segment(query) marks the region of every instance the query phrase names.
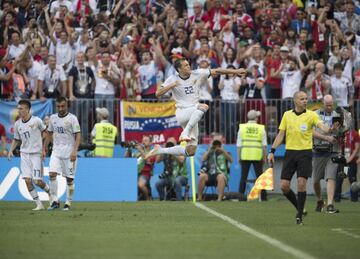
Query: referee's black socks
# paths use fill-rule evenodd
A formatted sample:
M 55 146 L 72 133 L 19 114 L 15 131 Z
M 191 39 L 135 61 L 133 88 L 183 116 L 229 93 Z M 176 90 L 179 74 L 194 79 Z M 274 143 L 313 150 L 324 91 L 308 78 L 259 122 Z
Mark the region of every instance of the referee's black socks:
M 297 207 L 298 211 L 298 215 L 302 215 L 303 214 L 304 206 L 306 198 L 306 192 L 298 192 L 298 203 Z
M 298 201 L 294 192 L 292 191 L 294 190 L 289 189 L 291 190 L 288 193 L 284 193 L 285 197 L 291 202 L 296 209 L 298 209 Z

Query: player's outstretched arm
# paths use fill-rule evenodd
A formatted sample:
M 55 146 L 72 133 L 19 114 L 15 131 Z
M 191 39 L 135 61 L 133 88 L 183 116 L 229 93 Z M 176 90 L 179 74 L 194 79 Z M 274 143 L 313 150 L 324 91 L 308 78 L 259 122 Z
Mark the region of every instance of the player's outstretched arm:
M 211 74 L 211 76 L 226 75 L 231 74 L 235 74 L 240 76 L 246 74 L 246 69 L 242 68 L 238 69 L 231 69 L 215 68 L 217 69 L 212 69 L 210 70 Z
M 168 92 L 168 91 L 172 89 L 178 85 L 178 82 L 176 81 L 172 83 L 167 86 L 160 88 L 156 91 L 156 97 L 159 97 L 163 95 Z

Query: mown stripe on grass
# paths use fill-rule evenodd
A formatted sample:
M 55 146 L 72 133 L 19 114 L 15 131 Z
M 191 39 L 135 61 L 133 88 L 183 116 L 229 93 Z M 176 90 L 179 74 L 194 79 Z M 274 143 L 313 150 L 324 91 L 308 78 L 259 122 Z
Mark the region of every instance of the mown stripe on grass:
M 266 235 L 259 232 L 233 219 L 214 210 L 209 208 L 206 206 L 202 204 L 197 202 L 195 206 L 215 216 L 220 218 L 225 221 L 231 224 L 239 229 L 268 243 L 282 250 L 287 253 L 292 255 L 295 257 L 303 259 L 314 259 L 317 257 L 315 257 L 295 248 L 288 245 L 278 240 Z

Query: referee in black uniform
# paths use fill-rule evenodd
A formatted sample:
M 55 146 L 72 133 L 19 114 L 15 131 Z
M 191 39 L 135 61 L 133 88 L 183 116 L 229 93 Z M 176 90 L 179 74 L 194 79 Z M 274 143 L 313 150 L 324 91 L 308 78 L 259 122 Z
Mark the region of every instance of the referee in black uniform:
M 299 91 L 294 94 L 294 104 L 295 108 L 284 113 L 279 128 L 279 132 L 275 139 L 268 157 L 269 163 L 274 163 L 274 154 L 276 149 L 282 142 L 286 135 L 285 155 L 284 162 L 281 174 L 281 190 L 286 197 L 294 206 L 297 210 L 296 219 L 297 224 L 302 225 L 303 223 L 302 219 L 306 197 L 306 188 L 307 178 L 312 176 L 312 166 L 313 128 L 316 126 L 326 133 L 330 133 L 339 127 L 338 123 L 333 124 L 331 129 L 323 123 L 315 112 L 306 109 L 307 103 L 307 95 L 304 91 Z M 297 198 L 294 192 L 290 188 L 291 177 L 297 172 L 297 187 L 298 193 Z

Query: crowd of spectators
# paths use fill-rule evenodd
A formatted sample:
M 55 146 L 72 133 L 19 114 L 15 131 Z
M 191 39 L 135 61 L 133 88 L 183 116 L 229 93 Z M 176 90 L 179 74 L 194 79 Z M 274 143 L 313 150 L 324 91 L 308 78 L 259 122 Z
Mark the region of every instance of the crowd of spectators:
M 43 100 L 63 95 L 72 100 L 84 98 L 139 100 L 156 99 L 155 91 L 167 77 L 176 73 L 172 63 L 179 57 L 185 57 L 191 61 L 192 68 L 223 67 L 245 68 L 249 71 L 240 77 L 230 76 L 211 79 L 203 82 L 200 91 L 200 97 L 205 102 L 211 102 L 216 98 L 222 101 L 221 112 L 225 118 L 222 122 L 222 129 L 239 120 L 239 116 L 230 111 L 239 110 L 239 105 L 250 102 L 265 115 L 269 105 L 266 100 L 281 99 L 291 102 L 293 94 L 300 89 L 305 89 L 310 100 L 319 101 L 328 93 L 332 95 L 339 106 L 355 111 L 353 104 L 358 97 L 360 82 L 360 1 L 344 0 L 241 0 L 114 0 L 5 0 L 1 1 L 0 22 L 0 98 L 14 100 L 26 98 Z M 265 124 L 265 118 L 259 118 Z

